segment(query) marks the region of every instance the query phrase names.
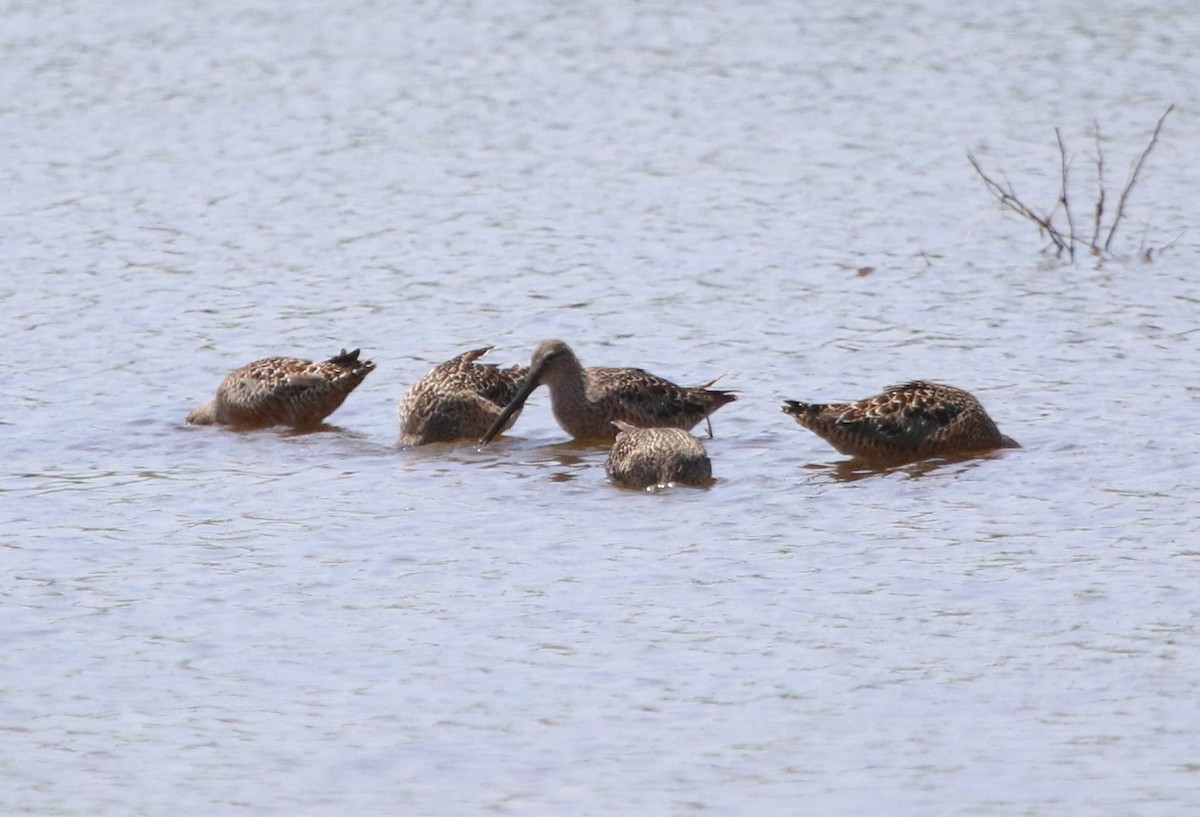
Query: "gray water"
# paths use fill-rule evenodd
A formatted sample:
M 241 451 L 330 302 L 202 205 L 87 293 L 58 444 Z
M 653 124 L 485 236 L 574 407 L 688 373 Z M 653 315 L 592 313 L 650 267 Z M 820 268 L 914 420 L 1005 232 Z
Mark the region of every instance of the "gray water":
M 10 3 L 0 6 L 0 226 L 5 389 L 0 397 L 0 557 L 5 577 L 0 625 L 0 813 L 60 815 L 636 814 L 1181 815 L 1200 809 L 1200 527 L 1193 498 L 1200 476 L 1197 238 L 1200 17 L 1192 2 L 758 3 L 336 2 L 150 3 Z M 483 344 L 501 364 L 522 361 L 544 337 L 567 339 L 586 365 L 637 365 L 685 384 L 718 376 L 742 398 L 714 416 L 714 487 L 636 494 L 605 482 L 602 449 L 569 444 L 538 391 L 511 435 L 494 445 L 398 450 L 395 410 L 405 389 L 436 362 Z M 850 400 L 918 376 L 969 388 L 1023 448 L 969 460 L 863 471 L 778 411 L 783 399 Z M 231 368 L 273 353 L 322 358 L 358 346 L 379 366 L 320 434 L 234 433 L 182 424 Z M 1057 125 L 1072 153 L 1073 200 L 1085 223 L 1095 194 L 1093 123 L 1101 124 L 1110 206 L 1160 114 L 1174 103 L 1107 259 L 1055 260 L 1031 225 L 999 209 L 965 160 L 968 149 L 1040 207 L 1058 195 Z

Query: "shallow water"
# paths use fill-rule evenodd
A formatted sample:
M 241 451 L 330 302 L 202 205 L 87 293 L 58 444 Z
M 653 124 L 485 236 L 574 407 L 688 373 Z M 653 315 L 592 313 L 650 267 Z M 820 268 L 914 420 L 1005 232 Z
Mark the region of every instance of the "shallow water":
M 1189 3 L 876 3 L 812 8 L 771 1 L 748 5 L 469 3 L 140 4 L 126 9 L 19 3 L 0 10 L 4 267 L 0 295 L 9 386 L 0 397 L 0 522 L 5 570 L 0 811 L 10 814 L 684 813 L 829 814 L 1183 814 L 1200 807 L 1198 523 L 1189 499 L 1200 477 L 1196 164 L 1200 21 Z M 436 362 L 486 343 L 498 363 L 520 362 L 543 337 L 566 338 L 586 365 L 637 365 L 686 384 L 718 376 L 742 398 L 714 416 L 713 488 L 642 494 L 606 484 L 602 449 L 568 443 L 537 391 L 512 434 L 493 445 L 397 450 L 396 408 L 404 389 Z M 864 472 L 779 413 L 782 399 L 850 400 L 917 376 L 969 388 L 1023 448 L 974 459 Z M 231 368 L 273 353 L 322 358 L 359 345 L 379 367 L 319 434 L 231 433 L 181 423 Z M 1079 213 L 1093 194 L 1091 125 L 1101 122 L 1110 187 L 1118 187 L 1167 104 L 1175 103 L 1106 262 L 1056 263 L 1030 226 L 998 210 L 965 160 L 967 149 L 1042 205 L 1057 196 L 1056 125 L 1072 149 Z M 1139 250 L 1175 242 L 1146 264 Z

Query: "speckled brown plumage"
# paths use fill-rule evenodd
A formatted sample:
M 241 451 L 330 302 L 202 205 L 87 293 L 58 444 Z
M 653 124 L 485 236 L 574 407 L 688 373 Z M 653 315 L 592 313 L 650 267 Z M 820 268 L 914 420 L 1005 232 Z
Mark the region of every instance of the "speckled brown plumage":
M 359 361 L 359 349 L 345 351 L 323 362 L 284 357 L 272 357 L 256 361 L 232 372 L 221 382 L 214 400 L 195 409 L 187 418 L 188 423 L 200 425 L 219 424 L 242 430 L 258 429 L 281 425 L 303 428 L 316 427 L 339 407 L 347 397 L 376 366 L 372 361 Z
M 619 430 L 606 461 L 606 473 L 614 484 L 624 488 L 640 489 L 675 484 L 701 487 L 712 483 L 711 462 L 701 442 L 687 431 L 673 428 L 639 428 L 617 421 Z
M 669 427 L 689 430 L 722 406 L 737 399 L 733 392 L 707 389 L 713 381 L 698 387 L 682 387 L 637 368 L 582 367 L 572 350 L 562 340 L 548 340 L 541 343 L 533 354 L 527 380 L 481 441 L 488 443 L 500 432 L 511 415 L 520 409 L 531 392 L 543 383 L 550 389 L 553 412 L 559 425 L 575 439 L 609 441 L 616 437 L 615 419 L 640 427 Z
M 494 365 L 474 362 L 494 347 L 485 347 L 463 353 L 435 367 L 412 386 L 405 395 L 399 407 L 400 445 L 416 446 L 437 442 L 448 442 L 464 438 L 477 439 L 489 429 L 516 394 L 527 376 L 528 370 L 517 365 L 503 370 Z M 509 418 L 508 425 L 516 420 L 517 412 Z
M 915 381 L 889 388 L 878 395 L 856 402 L 841 404 L 819 404 L 787 401 L 782 410 L 803 426 L 824 439 L 841 453 L 864 459 L 910 460 L 1020 446 L 1001 432 L 976 399 L 966 391 L 946 385 Z

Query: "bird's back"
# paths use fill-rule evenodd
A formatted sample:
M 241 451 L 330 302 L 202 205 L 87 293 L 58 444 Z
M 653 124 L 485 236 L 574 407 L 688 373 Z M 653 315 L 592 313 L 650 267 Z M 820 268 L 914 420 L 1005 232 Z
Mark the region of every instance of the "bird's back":
M 480 437 L 487 431 L 503 409 L 514 397 L 527 375 L 527 368 L 516 366 L 502 369 L 495 365 L 475 363 L 492 348 L 486 347 L 463 353 L 437 366 L 413 385 L 402 400 L 399 412 L 402 445 L 421 445 L 434 442 L 447 442 L 467 437 Z M 507 425 L 517 418 L 515 414 Z
M 972 395 L 955 387 L 919 381 L 914 381 L 890 388 L 875 396 L 851 403 L 823 404 L 788 401 L 784 410 L 801 425 L 817 434 L 843 454 L 866 458 L 928 457 L 1015 446 L 1014 442 L 1000 433 L 996 425 Z
M 359 361 L 359 349 L 351 352 L 344 351 L 326 361 L 318 362 L 286 357 L 265 358 L 244 366 L 227 376 L 220 385 L 213 406 L 214 422 L 240 428 L 264 428 L 276 425 L 303 427 L 316 426 L 334 412 L 375 367 L 373 361 Z
M 730 391 L 708 389 L 714 381 L 695 387 L 683 387 L 639 368 L 617 368 L 593 367 L 585 370 L 587 396 L 589 400 L 602 407 L 609 423 L 619 420 L 641 428 L 676 428 L 690 430 L 720 407 L 737 399 L 736 394 Z
M 612 483 L 625 487 L 639 489 L 657 485 L 678 484 L 700 486 L 708 484 L 712 477 L 711 462 L 702 444 L 687 431 L 676 428 L 636 428 L 620 422 L 621 431 L 611 447 L 606 463 L 606 472 Z

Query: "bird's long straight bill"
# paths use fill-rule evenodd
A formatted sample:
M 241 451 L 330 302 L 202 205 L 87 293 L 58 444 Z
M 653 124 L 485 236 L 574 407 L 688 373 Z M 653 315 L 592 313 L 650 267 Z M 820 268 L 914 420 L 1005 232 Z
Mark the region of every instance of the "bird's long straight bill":
M 539 384 L 538 379 L 532 371 L 527 379 L 511 402 L 507 405 L 487 432 L 479 442 L 486 445 L 495 439 L 505 427 L 511 417 L 523 407 L 524 403 L 532 392 Z

